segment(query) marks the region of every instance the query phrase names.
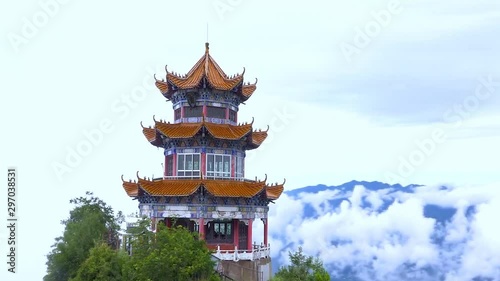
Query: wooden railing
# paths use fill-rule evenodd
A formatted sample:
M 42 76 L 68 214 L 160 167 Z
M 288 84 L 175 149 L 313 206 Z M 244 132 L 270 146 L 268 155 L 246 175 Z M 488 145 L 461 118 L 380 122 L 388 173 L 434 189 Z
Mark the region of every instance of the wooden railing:
M 203 179 L 208 179 L 227 180 L 231 180 L 240 181 L 253 182 L 254 180 L 247 179 L 243 177 L 231 177 L 213 176 L 209 176 L 203 175 Z M 153 180 L 172 179 L 200 179 L 200 176 L 164 176 L 161 178 L 154 178 L 153 176 Z
M 259 245 L 254 243 L 251 250 L 238 250 L 237 246 L 235 246 L 234 250 L 221 250 L 219 245 L 216 251 L 213 255 L 221 260 L 230 260 L 234 261 L 243 260 L 256 260 L 264 258 L 270 257 L 270 244 L 266 245 L 262 244 Z

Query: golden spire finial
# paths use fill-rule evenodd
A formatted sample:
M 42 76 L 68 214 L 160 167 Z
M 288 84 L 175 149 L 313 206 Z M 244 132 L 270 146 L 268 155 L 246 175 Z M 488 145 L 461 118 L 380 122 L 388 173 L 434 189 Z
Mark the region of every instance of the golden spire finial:
M 208 49 L 209 34 L 208 23 L 207 21 L 206 28 L 206 43 L 207 41 L 206 46 Z
M 205 44 L 206 49 L 205 52 L 205 74 L 208 74 L 208 71 L 209 67 L 208 69 L 209 62 L 208 57 L 209 59 L 209 44 L 207 41 Z

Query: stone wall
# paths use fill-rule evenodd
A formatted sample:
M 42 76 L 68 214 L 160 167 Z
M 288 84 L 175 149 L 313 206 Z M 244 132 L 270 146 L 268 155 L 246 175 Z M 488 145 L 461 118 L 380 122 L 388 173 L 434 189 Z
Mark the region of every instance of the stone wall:
M 239 281 L 267 281 L 272 277 L 272 273 L 271 258 L 264 258 L 259 260 L 251 261 L 247 260 L 233 261 L 221 261 L 222 269 L 225 275 L 232 279 Z

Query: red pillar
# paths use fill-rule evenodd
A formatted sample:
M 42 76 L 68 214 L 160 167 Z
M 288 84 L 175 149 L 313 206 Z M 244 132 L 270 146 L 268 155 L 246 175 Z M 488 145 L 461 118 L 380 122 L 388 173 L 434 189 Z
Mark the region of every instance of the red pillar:
M 168 216 L 166 219 L 165 217 L 165 223 L 167 228 L 171 228 L 171 220 Z
M 175 178 L 177 175 L 177 154 L 178 153 L 174 152 L 172 158 L 173 156 L 173 169 L 172 174 Z
M 248 233 L 247 250 L 249 251 L 253 251 L 253 245 L 252 228 L 253 219 L 249 219 L 248 226 Z
M 164 173 L 163 175 L 164 177 L 167 176 L 168 165 L 167 156 L 165 156 L 164 167 Z
M 183 107 L 181 103 L 181 119 L 184 118 L 184 105 Z
M 231 165 L 230 169 L 231 173 L 231 177 L 233 178 L 235 177 L 236 167 L 236 155 L 231 155 Z
M 239 221 L 238 219 L 234 219 L 233 222 L 233 228 L 234 238 L 233 242 L 234 246 L 239 246 Z
M 202 149 L 201 156 L 200 155 L 201 159 L 201 175 L 206 176 L 206 153 L 204 149 Z
M 205 218 L 200 218 L 199 221 L 199 231 L 200 239 L 204 240 L 205 236 L 204 219 Z
M 207 117 L 207 106 L 205 105 L 203 105 L 202 112 L 203 116 L 206 117 Z
M 268 227 L 269 219 L 267 218 L 263 220 L 264 224 L 264 246 L 266 246 L 267 248 L 268 242 Z

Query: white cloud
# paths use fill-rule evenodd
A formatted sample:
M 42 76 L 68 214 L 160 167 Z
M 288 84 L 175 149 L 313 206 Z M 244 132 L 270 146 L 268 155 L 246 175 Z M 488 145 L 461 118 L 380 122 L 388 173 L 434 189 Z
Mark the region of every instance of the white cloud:
M 333 266 L 342 269 L 348 266 L 357 271 L 357 276 L 365 280 L 401 280 L 402 276 L 407 280 L 443 280 L 441 278 L 448 280 L 470 280 L 479 275 L 500 278 L 500 227 L 495 222 L 500 211 L 500 197 L 497 191 L 499 185 L 469 186 L 442 189 L 438 185 L 417 188 L 415 193 L 384 194 L 384 190 L 374 191 L 368 190 L 361 186 L 356 186 L 352 193 L 346 193 L 348 201 L 344 200 L 339 207 L 331 211 L 323 212 L 324 208 L 314 208 L 320 212 L 318 218 L 306 218 L 302 220 L 278 209 L 287 210 L 290 205 L 293 210 L 302 211 L 305 204 L 317 205 L 322 202 L 339 196 L 338 191 L 322 192 L 331 195 L 322 197 L 317 194 L 302 194 L 296 199 L 285 196 L 285 202 L 279 200 L 270 220 L 288 222 L 271 225 L 272 241 L 283 248 L 272 247 L 274 257 L 280 261 L 288 261 L 288 251 L 295 251 L 300 244 L 307 254 L 320 257 L 327 266 Z M 438 224 L 434 219 L 424 217 L 424 204 L 433 204 L 443 207 L 453 207 L 458 209 L 455 215 L 444 225 Z M 393 200 L 393 196 L 397 197 L 386 210 L 376 211 L 382 204 L 382 200 Z M 362 201 L 375 202 L 376 208 L 362 208 Z M 468 211 L 469 207 L 476 205 L 476 213 Z M 441 236 L 442 245 L 435 242 Z
M 500 214 L 500 197 L 495 197 L 491 201 L 480 204 L 477 208 L 477 212 L 470 226 L 471 232 L 466 244 L 462 258 L 462 262 L 458 271 L 460 276 L 470 279 L 478 275 L 500 277 L 500 226 L 498 223 L 498 214 Z

